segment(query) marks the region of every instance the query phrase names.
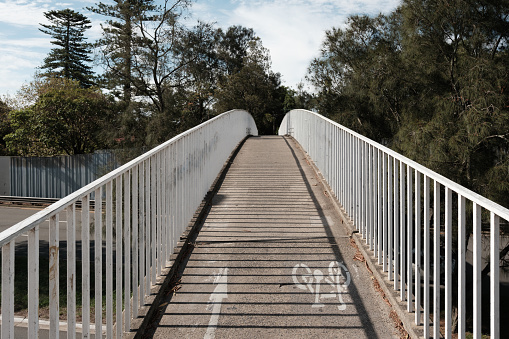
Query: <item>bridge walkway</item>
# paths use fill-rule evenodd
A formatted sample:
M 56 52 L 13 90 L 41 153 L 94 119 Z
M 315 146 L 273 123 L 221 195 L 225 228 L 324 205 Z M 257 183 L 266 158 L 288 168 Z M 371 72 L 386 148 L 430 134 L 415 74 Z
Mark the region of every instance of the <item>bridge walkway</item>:
M 399 336 L 389 315 L 389 307 L 374 288 L 371 277 L 363 262 L 354 259 L 357 250 L 351 245 L 348 232 L 341 224 L 339 215 L 324 192 L 324 188 L 302 152 L 291 139 L 275 136 L 249 138 L 238 153 L 212 203 L 211 209 L 204 223 L 183 272 L 178 290 L 162 303 L 160 317 L 152 334 L 154 338 L 257 338 L 391 338 Z

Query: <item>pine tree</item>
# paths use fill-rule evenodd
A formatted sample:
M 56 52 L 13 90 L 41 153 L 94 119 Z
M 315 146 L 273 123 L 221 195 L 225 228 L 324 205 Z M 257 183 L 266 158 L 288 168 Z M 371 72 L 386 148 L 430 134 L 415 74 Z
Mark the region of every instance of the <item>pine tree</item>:
M 46 70 L 44 76 L 51 77 L 64 78 L 79 81 L 81 87 L 86 88 L 92 86 L 93 72 L 91 66 L 86 64 L 92 61 L 89 55 L 91 52 L 90 45 L 85 41 L 84 32 L 91 27 L 90 22 L 87 17 L 70 9 L 54 11 L 44 12 L 45 17 L 52 23 L 49 25 L 41 24 L 45 29 L 40 28 L 40 31 L 51 36 L 53 40 L 50 42 L 58 47 L 53 48 L 45 59 L 41 68 Z
M 105 86 L 126 103 L 130 103 L 133 92 L 132 74 L 134 51 L 135 46 L 140 42 L 138 37 L 135 32 L 136 26 L 136 22 L 143 18 L 146 11 L 154 10 L 156 8 L 152 4 L 152 0 L 114 0 L 114 4 L 106 4 L 101 2 L 92 7 L 87 7 L 87 9 L 93 12 L 111 18 L 106 21 L 106 25 L 102 25 L 103 37 L 96 42 L 96 47 L 100 48 L 102 61 L 105 68 L 105 72 L 102 77 Z

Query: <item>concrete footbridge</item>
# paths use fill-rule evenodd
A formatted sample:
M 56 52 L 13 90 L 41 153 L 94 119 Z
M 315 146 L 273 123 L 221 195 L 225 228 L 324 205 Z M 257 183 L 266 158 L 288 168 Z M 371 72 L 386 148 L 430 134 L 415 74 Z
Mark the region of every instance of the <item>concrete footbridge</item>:
M 387 148 L 313 112 L 298 109 L 287 113 L 276 136 L 259 136 L 253 118 L 246 111 L 234 110 L 216 117 L 172 139 L 0 233 L 2 251 L 1 338 L 85 338 L 394 338 L 445 337 L 488 334 L 493 338 L 503 337 L 504 327 L 499 321 L 506 305 L 500 305 L 500 223 L 509 219 L 509 211 Z M 19 305 L 14 296 L 22 284 L 26 290 L 29 305 Z M 480 270 L 490 264 L 491 274 L 483 278 Z M 489 248 L 489 259 L 485 257 L 482 248 Z M 17 251 L 21 243 L 29 253 Z

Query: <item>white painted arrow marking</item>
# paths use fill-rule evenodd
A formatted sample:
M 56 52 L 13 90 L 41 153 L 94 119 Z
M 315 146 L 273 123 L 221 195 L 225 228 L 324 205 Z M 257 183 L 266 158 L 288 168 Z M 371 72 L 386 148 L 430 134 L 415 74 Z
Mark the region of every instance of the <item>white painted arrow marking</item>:
M 205 334 L 204 339 L 214 339 L 215 335 L 215 331 L 217 327 L 220 313 L 221 309 L 222 300 L 227 298 L 227 276 L 228 268 L 223 268 L 225 269 L 220 269 L 219 274 L 215 276 L 214 282 L 217 286 L 209 298 L 209 303 L 213 304 L 212 309 L 212 313 L 207 330 Z

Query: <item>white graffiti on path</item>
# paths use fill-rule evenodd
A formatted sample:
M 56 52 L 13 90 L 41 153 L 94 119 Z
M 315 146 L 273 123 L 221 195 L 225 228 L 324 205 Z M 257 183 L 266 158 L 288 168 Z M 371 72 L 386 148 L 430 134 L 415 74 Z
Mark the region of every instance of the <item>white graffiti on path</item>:
M 215 331 L 217 328 L 219 317 L 221 310 L 221 306 L 223 299 L 228 298 L 227 280 L 228 268 L 219 269 L 219 273 L 215 275 L 214 284 L 217 285 L 215 289 L 209 298 L 209 304 L 207 310 L 211 308 L 212 312 L 208 327 L 204 337 L 204 339 L 215 339 Z
M 337 296 L 339 301 L 338 310 L 346 310 L 346 305 L 343 299 L 343 294 L 347 293 L 349 284 L 351 280 L 350 273 L 343 262 L 334 261 L 329 264 L 328 271 L 329 275 L 325 276 L 321 270 L 317 269 L 313 271 L 307 265 L 302 263 L 295 265 L 292 271 L 292 277 L 295 285 L 299 288 L 304 290 L 308 290 L 316 296 L 312 307 L 324 307 L 325 305 L 319 301 L 322 299 L 333 298 Z M 321 292 L 321 288 L 322 282 L 325 282 L 328 289 L 326 293 Z M 332 287 L 332 292 L 330 292 L 330 287 Z

